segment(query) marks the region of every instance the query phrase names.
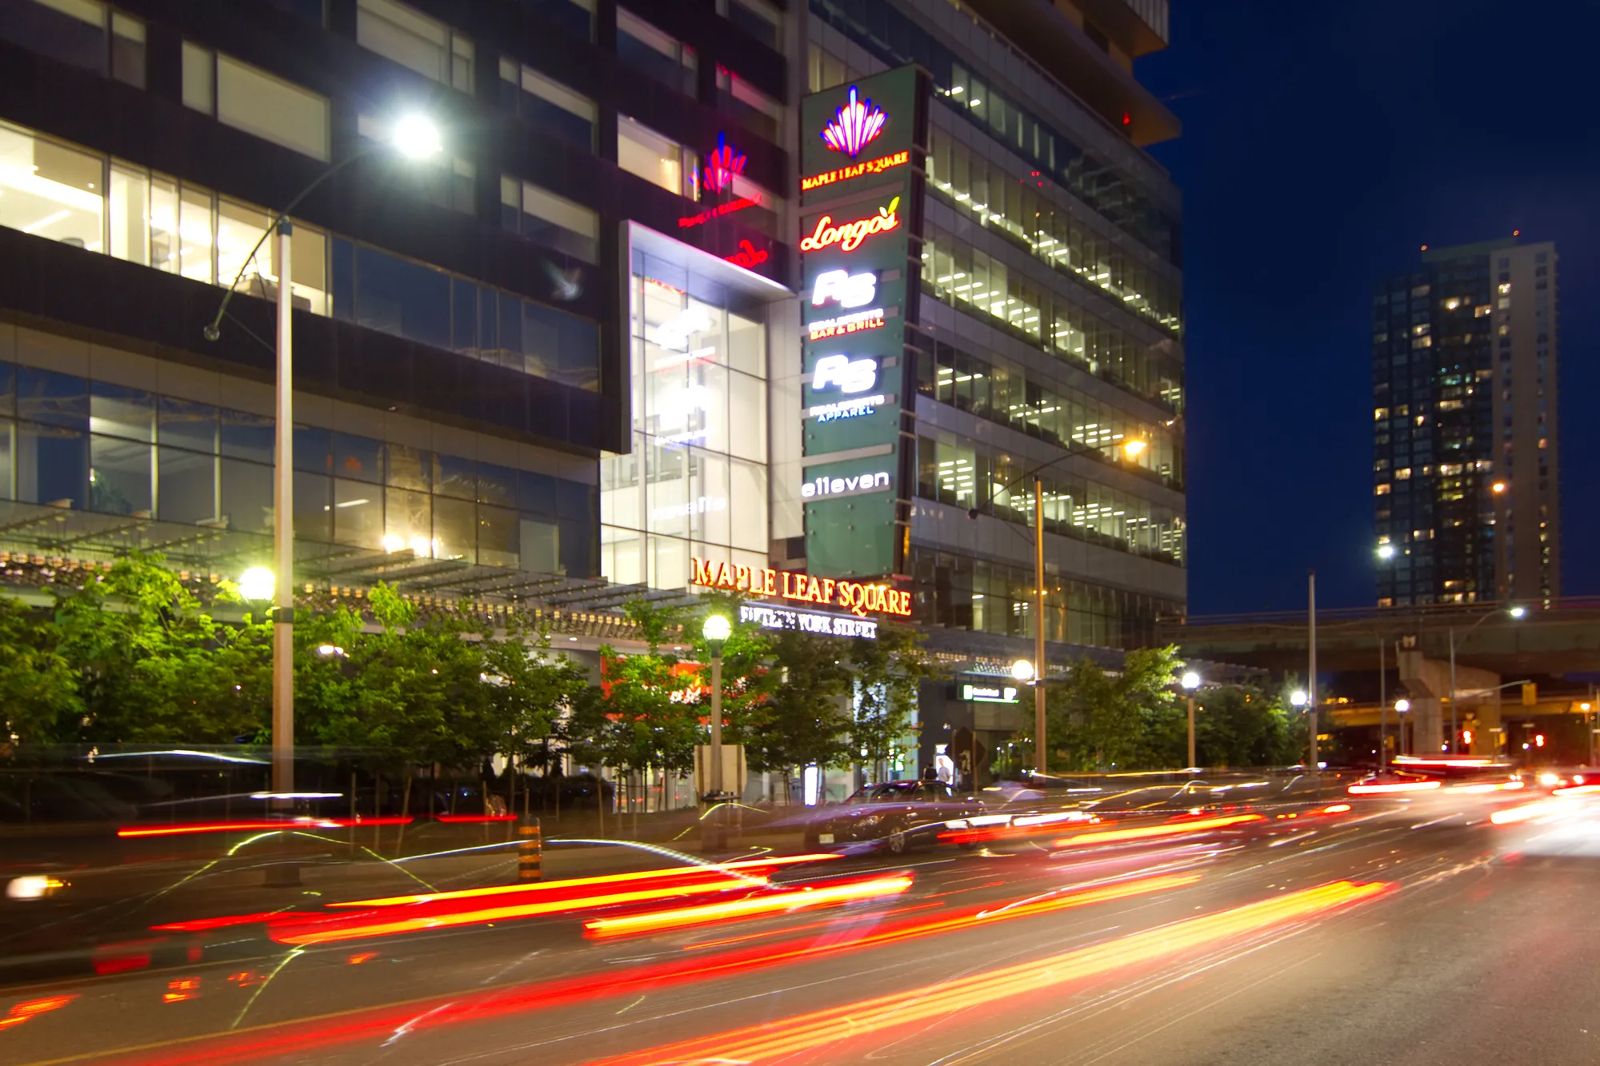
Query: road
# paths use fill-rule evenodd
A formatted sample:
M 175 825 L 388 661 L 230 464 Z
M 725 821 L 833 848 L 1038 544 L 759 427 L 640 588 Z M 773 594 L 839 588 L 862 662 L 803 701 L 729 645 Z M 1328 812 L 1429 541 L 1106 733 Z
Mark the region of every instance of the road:
M 669 878 L 583 886 L 590 897 L 627 890 L 670 894 L 618 907 L 521 915 L 487 911 L 523 894 L 383 904 L 352 925 L 279 926 L 272 941 L 255 932 L 210 932 L 194 963 L 0 992 L 0 1059 L 7 1062 L 511 1064 L 700 1062 L 1170 1064 L 1600 1062 L 1600 913 L 1591 905 L 1600 868 L 1600 797 L 1434 795 L 1366 798 L 1281 819 L 1270 812 L 1225 824 L 1122 838 L 1088 828 L 887 856 L 757 866 L 713 876 L 770 880 L 768 887 L 706 896 Z M 781 914 L 718 913 L 716 922 L 595 939 L 580 932 L 581 920 L 632 913 L 706 919 L 683 909 L 777 895 L 787 901 Z M 398 929 L 391 915 L 431 907 L 432 923 Z

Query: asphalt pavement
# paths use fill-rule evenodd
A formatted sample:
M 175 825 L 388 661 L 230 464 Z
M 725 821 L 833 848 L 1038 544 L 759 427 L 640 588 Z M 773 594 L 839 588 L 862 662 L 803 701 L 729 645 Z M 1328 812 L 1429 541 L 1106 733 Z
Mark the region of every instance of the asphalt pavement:
M 360 913 L 422 915 L 419 921 L 263 929 L 253 923 L 205 931 L 190 958 L 84 980 L 46 982 L 0 994 L 0 1062 L 51 1062 L 559 1063 L 778 1062 L 1153 1064 L 1600 1062 L 1600 920 L 1590 902 L 1600 865 L 1600 805 L 1593 797 L 1441 794 L 1366 799 L 1304 810 L 1291 819 L 1269 812 L 1157 819 L 1144 835 L 1081 826 L 890 856 L 872 854 L 723 873 L 753 882 L 711 895 L 650 878 L 619 883 L 550 858 L 551 878 L 589 877 L 575 892 L 615 903 L 589 908 L 497 910 L 520 893 L 385 903 Z M 582 921 L 637 914 L 694 923 L 599 939 Z M 685 910 L 747 900 L 725 914 Z M 658 870 L 683 860 L 654 852 Z M 642 888 L 666 895 L 623 900 Z

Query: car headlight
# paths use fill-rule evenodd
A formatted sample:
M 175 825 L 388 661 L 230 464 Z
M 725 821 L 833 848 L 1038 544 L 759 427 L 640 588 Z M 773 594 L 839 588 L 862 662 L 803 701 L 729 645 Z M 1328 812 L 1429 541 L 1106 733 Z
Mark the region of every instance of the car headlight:
M 48 875 L 25 875 L 10 879 L 7 883 L 5 892 L 7 899 L 20 900 L 32 900 L 46 898 L 68 887 L 68 882 Z

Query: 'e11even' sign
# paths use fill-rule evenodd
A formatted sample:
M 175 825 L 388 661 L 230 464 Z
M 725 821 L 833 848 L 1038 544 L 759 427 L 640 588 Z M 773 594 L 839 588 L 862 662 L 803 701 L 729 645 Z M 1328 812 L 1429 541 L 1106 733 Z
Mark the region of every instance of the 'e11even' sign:
M 822 577 L 792 571 L 734 565 L 695 557 L 691 559 L 691 584 L 702 587 L 715 588 L 841 608 L 861 617 L 868 612 L 904 616 L 911 614 L 910 592 L 898 590 L 881 583 L 866 583 Z

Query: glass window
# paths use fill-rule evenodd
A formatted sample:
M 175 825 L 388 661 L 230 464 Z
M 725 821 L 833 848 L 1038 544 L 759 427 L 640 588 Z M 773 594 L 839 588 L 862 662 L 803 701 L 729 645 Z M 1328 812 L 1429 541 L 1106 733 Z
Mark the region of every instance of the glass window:
M 519 563 L 522 569 L 542 573 L 557 573 L 559 568 L 560 540 L 560 527 L 557 522 L 525 516 L 521 516 L 518 523 L 519 537 Z
M 482 565 L 516 567 L 519 563 L 521 532 L 518 513 L 514 510 L 480 504 L 477 509 L 478 562 Z
M 618 116 L 618 163 L 621 168 L 674 193 L 695 199 L 698 184 L 692 180 L 697 164 L 694 154 L 675 142 L 626 116 Z
M 113 78 L 140 89 L 146 87 L 146 29 L 143 21 L 119 12 L 113 12 L 111 16 L 111 34 L 110 73 Z
M 591 263 L 598 262 L 598 243 L 599 223 L 597 213 L 592 209 L 530 183 L 523 182 L 521 186 L 521 211 L 520 228 L 523 235 Z
M 424 492 L 393 488 L 385 489 L 384 531 L 380 547 L 389 552 L 408 550 L 418 557 L 427 558 L 436 555 L 432 531 L 432 497 Z
M 89 419 L 88 382 L 82 378 L 20 365 L 16 372 L 18 417 L 29 421 L 47 423 L 77 430 L 87 430 Z
M 105 513 L 151 518 L 153 503 L 153 446 L 149 443 L 92 435 L 89 478 L 89 510 Z
M 766 333 L 762 322 L 730 312 L 728 316 L 728 330 L 727 365 L 733 369 L 761 377 L 765 376 L 765 347 Z
M 515 111 L 540 129 L 569 142 L 593 150 L 597 108 L 593 100 L 530 68 L 502 58 L 499 74 L 513 95 Z
M 210 114 L 214 114 L 215 91 L 215 74 L 213 53 L 209 49 L 185 40 L 182 45 L 181 63 L 182 85 L 182 101 L 185 106 Z
M 275 424 L 271 417 L 223 408 L 220 412 L 221 426 L 221 454 L 230 457 L 268 463 L 273 461 L 275 434 Z
M 495 505 L 512 507 L 516 506 L 518 483 L 518 473 L 515 469 L 481 461 L 477 465 L 477 498 L 479 502 Z
M 90 405 L 90 430 L 97 434 L 120 437 L 149 443 L 154 440 L 155 406 L 155 395 L 139 390 L 98 381 L 92 383 Z
M 393 487 L 426 492 L 430 489 L 432 482 L 433 457 L 431 451 L 402 444 L 390 443 L 385 446 L 387 455 L 387 471 L 386 484 Z
M 186 183 L 181 187 L 179 225 L 179 270 L 183 277 L 207 283 L 215 281 L 213 199 L 209 192 Z
M 433 540 L 432 545 L 434 557 L 459 560 L 469 563 L 476 562 L 476 505 L 469 500 L 460 500 L 437 496 L 433 499 Z
M 720 101 L 749 128 L 766 138 L 776 140 L 780 132 L 783 112 L 781 103 L 756 89 L 747 81 L 725 68 L 718 66 L 717 81 Z
M 586 41 L 593 41 L 595 0 L 524 0 L 526 6 L 532 8 L 536 15 L 558 26 L 570 35 Z
M 763 0 L 727 0 L 726 15 L 729 21 L 774 50 L 782 50 L 782 15 L 773 5 Z
M 220 474 L 221 522 L 224 528 L 251 532 L 269 532 L 272 527 L 274 493 L 271 467 L 264 464 L 224 458 L 219 461 Z
M 333 479 L 324 475 L 295 470 L 293 477 L 294 519 L 294 537 L 327 543 L 331 540 L 332 520 L 331 493 Z
M 334 540 L 339 543 L 375 549 L 383 546 L 384 523 L 383 514 L 384 491 L 374 485 L 341 477 L 333 479 L 334 499 L 333 506 Z
M 435 493 L 473 501 L 476 497 L 476 463 L 472 460 L 436 452 L 434 456 L 434 470 L 433 483 Z
M 448 25 L 394 0 L 358 0 L 357 21 L 357 43 L 433 80 L 467 93 L 473 92 L 474 49 L 470 39 L 455 33 Z
M 334 472 L 341 477 L 377 483 L 383 480 L 383 458 L 384 446 L 382 442 L 371 438 L 334 431 L 333 436 Z
M 549 378 L 573 387 L 593 390 L 599 387 L 599 328 L 593 321 L 528 302 L 522 302 L 522 349 L 526 359 L 523 367 L 528 373 Z
M 446 273 L 363 246 L 356 246 L 354 319 L 360 325 L 446 349 L 450 348 L 450 277 Z
M 296 425 L 293 432 L 293 465 L 297 469 L 319 472 L 332 471 L 332 431 L 320 427 Z
M 275 299 L 277 274 L 271 265 L 274 240 L 259 243 L 263 232 L 271 222 L 271 217 L 261 209 L 222 198 L 218 204 L 216 235 L 218 277 L 226 284 L 239 277 L 238 290 L 243 293 L 267 299 Z
M 690 95 L 695 94 L 695 80 L 697 67 L 695 51 L 624 9 L 617 10 L 617 56 L 626 68 L 642 72 L 656 80 Z
M 177 271 L 179 264 L 177 232 L 178 228 L 178 186 L 173 179 L 156 174 L 150 182 L 150 219 L 148 243 L 150 265 L 169 273 Z
M 33 235 L 96 252 L 102 251 L 103 163 L 99 157 L 44 140 L 20 129 L 0 124 L 0 224 Z
M 220 466 L 217 457 L 162 444 L 158 449 L 159 493 L 157 515 L 161 520 L 197 524 L 216 524 L 220 514 L 217 509 Z
M 325 162 L 329 160 L 329 105 L 326 98 L 225 55 L 217 56 L 216 117 L 223 123 Z
M 20 501 L 64 508 L 82 508 L 85 504 L 88 485 L 88 453 L 86 432 L 65 427 L 18 422 L 16 432 L 16 496 Z
M 4 18 L 0 18 L 0 37 L 31 51 L 104 75 L 107 61 L 106 24 L 106 6 L 98 0 L 27 0 L 9 3 Z
M 110 173 L 108 218 L 110 243 L 108 251 L 112 256 L 142 265 L 151 265 L 150 242 L 153 227 L 149 202 L 150 180 L 146 172 L 113 162 Z

